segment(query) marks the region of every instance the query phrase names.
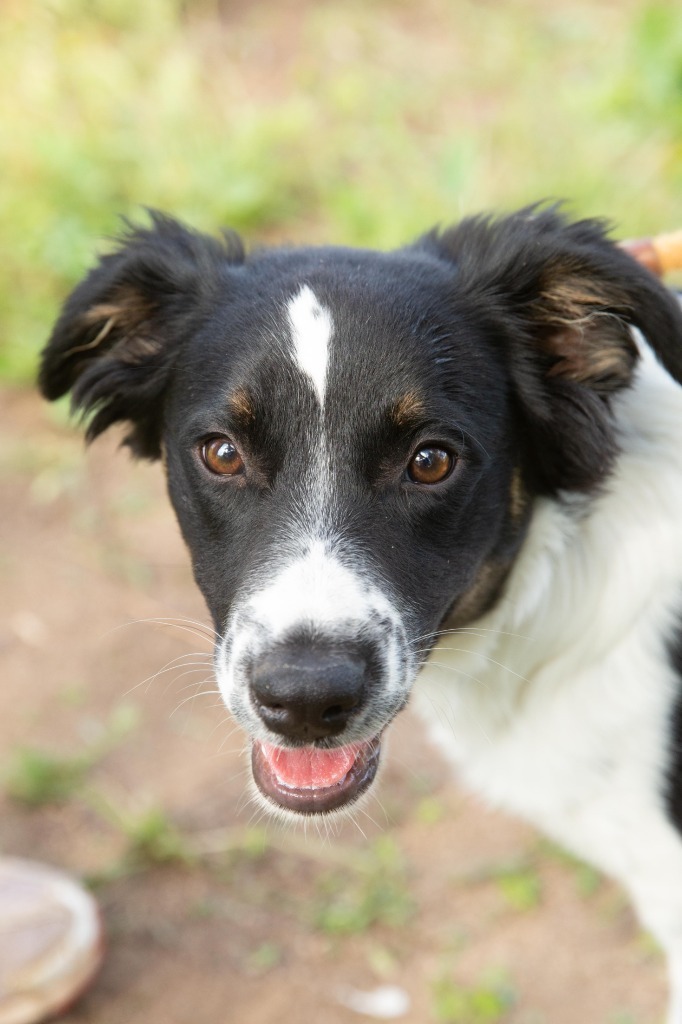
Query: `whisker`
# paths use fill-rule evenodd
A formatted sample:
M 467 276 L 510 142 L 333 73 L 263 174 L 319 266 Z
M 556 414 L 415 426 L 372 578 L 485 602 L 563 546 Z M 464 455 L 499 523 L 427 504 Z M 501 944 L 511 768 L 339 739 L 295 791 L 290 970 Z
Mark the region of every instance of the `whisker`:
M 208 679 L 215 678 L 212 673 L 213 665 L 198 662 L 191 665 L 184 665 L 175 666 L 176 670 L 185 669 L 178 675 L 173 677 L 169 682 L 166 689 L 173 683 L 177 683 L 186 676 L 209 670 Z M 193 682 L 183 685 L 180 689 L 185 689 L 191 686 L 196 686 L 197 682 Z
M 229 726 L 229 732 L 224 736 L 218 749 L 217 756 L 222 755 L 224 744 L 229 740 L 238 732 L 243 741 L 244 733 L 242 727 L 231 714 L 228 713 L 216 723 L 210 735 L 212 737 L 218 729 L 223 726 Z M 246 753 L 246 748 L 242 742 L 241 753 Z M 224 710 L 227 710 L 223 702 L 222 706 Z M 240 752 L 234 750 L 231 752 Z
M 383 803 L 377 795 L 374 795 L 374 801 L 384 815 L 385 823 L 382 827 L 369 812 L 365 806 L 358 806 L 356 813 L 364 815 L 379 831 L 383 831 L 389 824 L 389 817 Z
M 514 632 L 495 629 L 487 627 L 468 626 L 450 629 L 440 630 L 424 634 L 408 641 L 409 645 L 417 643 L 423 640 L 431 639 L 435 637 L 449 635 L 465 635 L 480 636 L 484 633 L 489 633 L 501 636 L 507 636 L 534 641 L 534 637 Z
M 481 652 L 474 652 L 464 649 L 456 647 L 443 647 L 438 650 L 456 652 L 471 655 L 482 658 L 526 683 L 530 682 L 526 677 L 511 669 L 507 666 L 491 657 Z M 442 663 L 430 662 L 433 665 L 439 664 L 439 667 L 455 671 L 460 671 L 454 666 L 443 665 Z
M 368 838 L 366 833 L 359 823 L 357 819 L 357 812 L 356 812 L 349 815 L 351 821 L 354 826 L 359 832 L 365 841 L 368 842 Z M 366 816 L 369 818 L 369 815 Z
M 127 696 L 146 684 L 148 687 L 163 675 L 175 669 L 179 669 L 189 666 L 200 668 L 213 668 L 213 661 L 207 662 L 187 661 L 188 658 L 206 658 L 206 652 L 195 652 L 191 654 L 184 654 L 169 661 L 161 668 L 144 679 L 130 687 L 123 695 Z
M 202 690 L 189 695 L 179 702 L 170 714 L 170 718 L 187 703 L 196 699 L 201 696 L 207 696 L 216 694 L 220 694 L 220 690 Z M 216 703 L 210 706 L 212 707 L 218 707 L 221 705 Z
M 220 635 L 209 623 L 183 616 L 158 616 L 156 617 L 150 617 L 134 619 L 128 624 L 143 623 L 154 623 L 176 627 L 181 626 L 185 628 L 189 626 L 194 626 L 204 633 L 214 637 L 219 637 Z
M 121 629 L 140 624 L 153 624 L 167 626 L 180 631 L 189 633 L 212 644 L 221 639 L 220 635 L 210 626 L 191 619 L 178 619 L 158 617 L 143 618 L 133 619 L 126 623 L 122 623 L 110 630 L 110 634 Z
M 433 661 L 428 663 L 431 666 L 448 671 L 461 676 L 474 682 L 483 688 L 489 688 L 490 684 L 486 681 L 479 678 L 455 666 L 448 665 L 438 662 Z
M 441 720 L 453 735 L 457 736 L 457 731 L 454 718 L 449 713 L 453 709 L 448 705 L 447 710 L 435 700 L 431 693 L 425 695 Z M 488 744 L 492 745 L 492 739 L 479 721 L 474 719 L 475 724 L 479 730 L 481 735 Z
M 426 696 L 441 722 L 446 726 L 453 735 L 456 735 L 456 730 L 454 720 L 452 716 L 452 709 L 450 705 L 443 705 L 437 701 L 432 694 L 427 694 Z
M 189 682 L 180 687 L 180 693 L 188 689 L 197 687 L 207 681 L 215 682 L 215 676 L 211 673 L 202 680 Z M 197 668 L 190 669 L 183 673 L 178 678 L 178 680 L 184 676 L 200 671 L 203 671 L 204 668 L 212 668 L 212 666 L 197 666 Z

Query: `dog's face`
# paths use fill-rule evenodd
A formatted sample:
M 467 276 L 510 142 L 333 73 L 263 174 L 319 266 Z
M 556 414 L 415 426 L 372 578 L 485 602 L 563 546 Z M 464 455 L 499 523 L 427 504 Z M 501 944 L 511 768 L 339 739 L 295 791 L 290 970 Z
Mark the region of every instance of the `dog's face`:
M 369 784 L 377 764 L 381 731 L 406 701 L 423 652 L 456 599 L 472 588 L 481 570 L 506 539 L 514 465 L 508 390 L 501 357 L 487 350 L 487 339 L 455 301 L 447 301 L 448 270 L 395 256 L 328 251 L 328 266 L 309 254 L 261 258 L 217 305 L 214 314 L 181 354 L 166 398 L 164 440 L 170 493 L 194 561 L 195 571 L 221 637 L 216 654 L 217 678 L 229 708 L 256 741 L 253 760 L 256 782 L 271 799 L 290 808 L 314 811 L 342 805 Z M 318 749 L 311 767 L 310 745 Z
M 496 600 L 522 540 L 535 497 L 565 489 L 590 490 L 602 481 L 615 452 L 608 405 L 610 393 L 628 384 L 637 354 L 627 324 L 662 335 L 677 328 L 677 309 L 656 282 L 605 241 L 597 224 L 566 226 L 555 213 L 522 213 L 493 226 L 479 220 L 392 254 L 329 248 L 267 251 L 247 260 L 233 238 L 224 247 L 158 216 L 151 230 L 133 232 L 71 295 L 44 356 L 41 383 L 49 398 L 73 387 L 75 404 L 92 411 L 91 437 L 120 418 L 133 424 L 128 441 L 138 454 L 165 457 L 169 491 L 219 638 L 215 669 L 225 701 L 253 741 L 252 768 L 258 790 L 275 806 L 306 815 L 334 810 L 353 802 L 375 778 L 382 732 L 406 702 L 421 662 L 441 627 L 471 620 Z

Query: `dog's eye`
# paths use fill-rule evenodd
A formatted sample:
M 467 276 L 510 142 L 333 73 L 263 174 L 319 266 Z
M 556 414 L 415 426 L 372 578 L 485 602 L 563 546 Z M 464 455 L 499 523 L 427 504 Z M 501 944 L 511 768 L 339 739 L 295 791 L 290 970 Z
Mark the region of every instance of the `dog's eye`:
M 451 472 L 455 464 L 455 457 L 449 452 L 442 448 L 429 446 L 421 449 L 415 454 L 408 465 L 407 472 L 410 479 L 414 482 L 421 484 L 435 484 L 444 480 Z
M 244 471 L 244 464 L 241 456 L 235 446 L 226 437 L 216 437 L 205 442 L 201 448 L 201 456 L 204 463 L 213 474 L 233 476 L 240 474 Z

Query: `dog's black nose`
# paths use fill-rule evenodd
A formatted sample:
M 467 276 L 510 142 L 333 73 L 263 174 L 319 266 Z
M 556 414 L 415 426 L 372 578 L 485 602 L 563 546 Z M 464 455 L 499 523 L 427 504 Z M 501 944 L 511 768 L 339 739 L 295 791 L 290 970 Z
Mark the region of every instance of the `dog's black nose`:
M 251 674 L 251 694 L 258 714 L 270 730 L 290 739 L 310 741 L 339 734 L 345 727 L 350 717 L 360 709 L 364 698 L 367 669 L 366 660 L 358 652 L 327 648 L 295 647 L 289 645 L 280 647 L 264 656 L 253 666 Z

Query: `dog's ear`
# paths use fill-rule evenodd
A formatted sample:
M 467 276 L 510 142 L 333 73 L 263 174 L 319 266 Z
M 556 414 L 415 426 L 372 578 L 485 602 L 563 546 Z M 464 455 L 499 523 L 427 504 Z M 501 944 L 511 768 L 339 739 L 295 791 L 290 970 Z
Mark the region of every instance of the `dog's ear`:
M 132 426 L 124 440 L 138 457 L 159 458 L 163 398 L 178 349 L 200 321 L 206 303 L 225 274 L 226 264 L 243 261 L 243 250 L 236 236 L 228 235 L 221 241 L 190 231 L 171 218 L 152 211 L 150 228 L 130 228 L 119 240 L 115 251 L 104 256 L 67 299 L 42 357 L 38 384 L 46 398 L 53 400 L 71 391 L 73 408 L 90 416 L 86 437 L 91 440 L 116 421 L 128 421 Z
M 603 479 L 617 450 L 609 397 L 631 383 L 639 354 L 631 329 L 637 327 L 673 377 L 682 382 L 682 315 L 678 302 L 656 277 L 608 239 L 604 222 L 592 220 L 568 223 L 556 209 L 530 208 L 501 219 L 473 218 L 440 235 L 432 234 L 426 241 L 455 263 L 458 294 L 471 303 L 502 344 L 521 408 L 528 474 L 535 489 L 551 493 L 559 489 L 589 490 Z

